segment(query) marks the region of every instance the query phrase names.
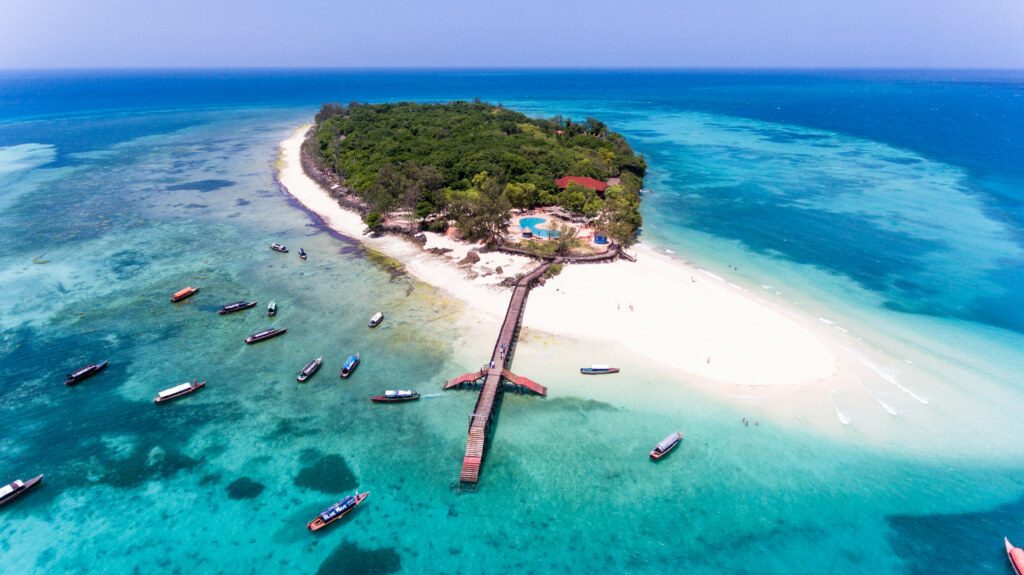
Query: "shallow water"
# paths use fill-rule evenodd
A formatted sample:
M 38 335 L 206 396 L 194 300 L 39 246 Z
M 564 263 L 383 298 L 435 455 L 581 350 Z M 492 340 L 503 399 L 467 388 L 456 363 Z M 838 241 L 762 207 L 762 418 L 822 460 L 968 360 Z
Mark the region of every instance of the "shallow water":
M 651 164 L 644 239 L 768 298 L 803 310 L 907 359 L 903 365 L 877 365 L 877 372 L 931 402 L 925 405 L 893 386 L 908 425 L 924 426 L 953 391 L 986 397 L 1019 392 L 1020 188 L 1005 147 L 989 156 L 926 138 L 885 134 L 851 112 L 829 115 L 813 105 L 849 88 L 871 109 L 914 110 L 956 98 L 1016 126 L 1024 120 L 1002 104 L 1021 89 L 1011 82 L 949 85 L 922 80 L 660 75 L 586 77 L 597 92 L 581 95 L 570 75 L 269 74 L 182 77 L 4 78 L 0 99 L 0 238 L 0 279 L 10 303 L 0 315 L 0 480 L 46 472 L 42 487 L 1 511 L 0 566 L 12 573 L 148 572 L 271 573 L 302 569 L 326 573 L 527 572 L 1003 573 L 1000 536 L 1023 537 L 1021 454 L 991 447 L 964 458 L 933 449 L 893 449 L 861 439 L 856 418 L 834 438 L 765 418 L 757 406 L 712 398 L 613 347 L 601 351 L 625 373 L 584 381 L 574 368 L 595 362 L 593 344 L 526 331 L 513 369 L 550 387 L 550 398 L 506 395 L 479 489 L 467 494 L 455 486 L 473 392 L 440 392 L 443 379 L 474 368 L 489 351 L 498 320 L 467 314 L 436 291 L 372 261 L 353 241 L 328 232 L 280 190 L 273 178 L 278 143 L 313 114 L 320 99 L 489 97 L 532 113 L 594 114 L 625 133 Z M 372 496 L 343 523 L 314 536 L 304 529 L 309 518 L 357 487 Z M 150 402 L 157 391 L 197 376 L 210 381 L 206 390 L 160 408 Z M 110 359 L 110 369 L 73 389 L 59 385 L 67 370 L 98 359 Z M 425 397 L 410 405 L 373 405 L 367 397 L 388 387 L 416 387 Z M 649 447 L 675 428 L 687 433 L 681 448 L 657 465 L 646 460 Z M 952 111 L 948 131 L 1004 137 Z M 289 328 L 286 335 L 250 347 L 243 337 L 270 325 Z M 226 317 L 214 313 L 221 304 L 244 298 L 260 300 L 258 307 Z M 309 383 L 295 383 L 297 370 L 320 354 L 326 365 Z M 969 433 L 955 414 L 936 433 L 947 442 Z M 364 361 L 351 380 L 337 378 L 342 361 L 356 351 Z M 1020 426 L 986 432 L 996 447 L 1023 436 Z M 184 303 L 169 304 L 168 295 L 188 284 L 202 290 Z M 768 101 L 801 103 L 806 113 L 771 111 Z M 974 376 L 929 387 L 948 368 Z M 377 308 L 388 312 L 384 325 L 369 331 L 364 323 Z M 281 307 L 273 320 L 262 311 L 271 298 Z M 289 245 L 291 255 L 268 250 L 273 240 Z

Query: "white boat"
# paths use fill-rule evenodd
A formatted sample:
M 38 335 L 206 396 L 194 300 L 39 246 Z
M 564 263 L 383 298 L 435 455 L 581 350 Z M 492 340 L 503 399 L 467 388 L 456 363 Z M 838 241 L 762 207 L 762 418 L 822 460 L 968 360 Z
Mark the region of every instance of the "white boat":
M 380 324 L 384 320 L 384 315 L 382 311 L 378 311 L 371 317 L 368 323 L 368 328 L 373 328 Z

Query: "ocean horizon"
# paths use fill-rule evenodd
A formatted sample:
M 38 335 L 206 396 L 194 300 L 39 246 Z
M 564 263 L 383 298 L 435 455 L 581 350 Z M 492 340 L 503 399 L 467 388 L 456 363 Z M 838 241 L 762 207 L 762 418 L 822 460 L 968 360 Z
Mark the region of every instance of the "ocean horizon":
M 5 361 L 0 366 L 0 484 L 45 472 L 44 485 L 0 511 L 0 571 L 15 573 L 172 571 L 268 573 L 316 569 L 321 573 L 561 572 L 710 573 L 760 571 L 771 573 L 1006 573 L 1002 536 L 1024 540 L 1024 427 L 1008 408 L 1024 395 L 1024 70 L 448 69 L 368 70 L 0 70 L 0 239 L 0 279 L 10 302 L 0 317 Z M 641 240 L 648 248 L 690 263 L 772 305 L 791 309 L 877 354 L 861 356 L 870 406 L 838 392 L 801 405 L 797 385 L 773 395 L 736 386 L 720 393 L 617 348 L 625 372 L 611 385 L 580 384 L 576 370 L 593 352 L 593 342 L 526 331 L 516 362 L 553 392 L 551 398 L 506 397 L 478 490 L 467 493 L 456 482 L 474 393 L 440 390 L 443 380 L 478 367 L 498 328 L 441 291 L 382 265 L 353 239 L 334 233 L 286 193 L 275 175 L 280 143 L 328 102 L 444 101 L 476 98 L 536 116 L 596 117 L 624 136 L 648 162 Z M 304 526 L 316 513 L 357 488 L 372 495 L 345 523 L 313 536 Z M 417 388 L 425 397 L 410 409 L 392 410 L 365 400 L 386 388 Z M 173 405 L 155 407 L 154 393 L 195 377 L 210 381 L 207 389 Z M 679 426 L 687 432 L 684 448 L 653 467 L 645 456 L 653 443 Z M 111 361 L 108 370 L 72 389 L 60 385 L 68 370 L 102 358 Z M 245 335 L 272 325 L 290 333 L 255 347 L 241 344 Z M 296 384 L 294 373 L 319 354 L 326 365 L 308 384 Z M 259 300 L 256 309 L 225 317 L 214 313 L 221 304 L 241 299 Z M 351 381 L 336 377 L 342 360 L 359 351 L 365 362 Z M 311 253 L 307 262 L 267 250 L 273 240 Z M 167 296 L 188 284 L 202 289 L 184 304 L 170 305 Z M 389 317 L 379 329 L 366 330 L 366 319 L 379 308 Z M 282 307 L 272 320 L 261 311 L 271 299 Z

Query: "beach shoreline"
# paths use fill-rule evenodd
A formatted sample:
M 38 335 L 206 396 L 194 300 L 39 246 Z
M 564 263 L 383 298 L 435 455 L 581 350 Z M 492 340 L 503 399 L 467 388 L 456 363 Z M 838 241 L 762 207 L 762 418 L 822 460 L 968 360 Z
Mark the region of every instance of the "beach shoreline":
M 566 265 L 563 272 L 532 293 L 523 321 L 523 327 L 557 335 L 618 343 L 637 354 L 684 375 L 724 383 L 752 386 L 808 383 L 828 379 L 837 374 L 837 359 L 829 346 L 797 320 L 694 267 L 657 253 L 642 243 L 631 249 L 640 256 L 635 263 L 619 261 L 600 265 Z M 342 207 L 301 168 L 300 149 L 309 125 L 305 125 L 282 142 L 278 176 L 283 187 L 305 207 L 320 216 L 328 227 L 402 263 L 412 276 L 450 294 L 475 310 L 499 319 L 503 316 L 511 292 L 501 281 L 539 265 L 529 258 L 495 252 L 480 252 L 480 261 L 472 265 L 459 264 L 470 250 L 482 247 L 425 232 L 427 243 L 422 247 L 406 239 L 389 235 L 369 237 L 358 213 Z M 430 250 L 451 250 L 439 256 Z

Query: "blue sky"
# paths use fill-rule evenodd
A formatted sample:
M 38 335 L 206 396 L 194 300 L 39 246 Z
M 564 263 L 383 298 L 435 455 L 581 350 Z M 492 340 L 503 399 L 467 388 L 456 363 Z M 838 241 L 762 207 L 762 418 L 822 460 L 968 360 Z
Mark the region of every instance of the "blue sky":
M 315 0 L 161 0 L 4 0 L 0 17 L 0 68 L 135 67 L 953 67 L 1024 68 L 1024 0 L 592 0 L 581 2 L 526 0 L 365 0 L 360 2 Z

